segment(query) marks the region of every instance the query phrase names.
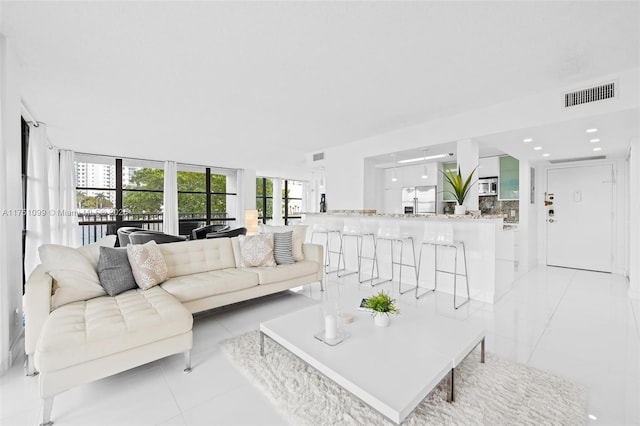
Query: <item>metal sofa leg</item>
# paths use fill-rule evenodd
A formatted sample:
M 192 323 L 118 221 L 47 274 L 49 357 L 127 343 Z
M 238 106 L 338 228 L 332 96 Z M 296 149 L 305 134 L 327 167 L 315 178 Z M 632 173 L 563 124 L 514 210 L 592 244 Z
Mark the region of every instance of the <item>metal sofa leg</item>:
M 32 377 L 38 375 L 38 371 L 36 371 L 33 356 L 33 354 L 26 354 L 25 361 L 25 366 L 26 376 Z
M 42 420 L 39 426 L 50 426 L 54 424 L 51 420 L 51 415 L 54 396 L 50 396 L 52 397 L 43 398 L 42 403 Z
M 191 355 L 190 350 L 184 352 L 185 360 L 185 369 L 183 370 L 185 373 L 189 373 L 192 371 L 191 360 Z

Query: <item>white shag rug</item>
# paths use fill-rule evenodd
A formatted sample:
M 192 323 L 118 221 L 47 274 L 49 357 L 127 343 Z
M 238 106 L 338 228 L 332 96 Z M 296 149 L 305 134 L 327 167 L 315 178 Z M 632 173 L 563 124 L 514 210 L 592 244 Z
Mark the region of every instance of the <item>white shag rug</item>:
M 587 422 L 586 400 L 586 390 L 574 382 L 486 353 L 486 364 L 479 363 L 479 349 L 475 350 L 456 370 L 456 401 L 452 403 L 447 402 L 447 378 L 413 411 L 402 424 L 409 425 L 583 425 Z M 237 367 L 260 388 L 279 408 L 293 425 L 392 425 L 390 421 L 270 339 L 265 337 L 265 357 L 259 355 L 259 331 L 253 331 L 227 340 L 223 344 L 224 350 Z

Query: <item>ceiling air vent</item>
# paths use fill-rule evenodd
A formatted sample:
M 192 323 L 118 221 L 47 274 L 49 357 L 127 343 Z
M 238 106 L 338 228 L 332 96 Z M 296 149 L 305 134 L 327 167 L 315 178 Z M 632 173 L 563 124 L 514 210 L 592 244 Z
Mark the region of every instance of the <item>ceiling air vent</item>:
M 564 95 L 565 99 L 565 108 L 567 108 L 587 103 L 614 98 L 616 95 L 616 91 L 615 82 L 609 83 L 590 88 L 567 93 Z
M 324 152 L 320 153 L 313 154 L 313 160 L 314 162 L 323 160 L 324 158 Z
M 584 161 L 597 160 L 601 160 L 606 159 L 606 156 L 602 155 L 598 156 L 585 157 L 577 158 L 560 159 L 556 160 L 549 160 L 549 163 L 555 164 L 562 163 L 575 162 Z

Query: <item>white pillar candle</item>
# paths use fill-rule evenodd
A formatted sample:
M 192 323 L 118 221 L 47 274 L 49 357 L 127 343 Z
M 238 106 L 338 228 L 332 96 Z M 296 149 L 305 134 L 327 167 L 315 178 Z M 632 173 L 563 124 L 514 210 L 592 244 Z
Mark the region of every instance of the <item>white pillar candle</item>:
M 337 336 L 337 320 L 335 316 L 330 314 L 325 316 L 325 338 L 330 339 L 335 339 Z

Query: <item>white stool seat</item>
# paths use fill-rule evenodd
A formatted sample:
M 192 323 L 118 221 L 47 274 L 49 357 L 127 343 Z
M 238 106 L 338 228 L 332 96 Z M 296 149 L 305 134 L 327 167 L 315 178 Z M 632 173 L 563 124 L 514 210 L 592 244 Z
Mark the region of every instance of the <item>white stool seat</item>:
M 413 287 L 403 291 L 402 286 L 402 275 L 403 267 L 413 268 L 416 280 L 416 289 L 418 282 L 418 272 L 415 253 L 415 247 L 413 237 L 406 233 L 403 233 L 400 227 L 400 222 L 397 220 L 384 220 L 379 222 L 376 238 L 377 242 L 386 240 L 390 242 L 391 268 L 391 278 L 382 280 L 374 283 L 372 276 L 370 285 L 374 286 L 386 282 L 394 280 L 394 265 L 399 266 L 399 280 L 398 287 L 401 295 L 415 288 Z M 404 247 L 405 243 L 410 244 L 413 257 L 413 264 L 405 263 L 404 258 Z M 400 243 L 400 253 L 399 260 L 395 262 L 394 251 L 394 243 Z M 377 249 L 375 256 L 377 261 Z
M 374 275 L 374 271 L 377 271 L 378 266 L 375 254 L 376 248 L 376 240 L 375 236 L 376 226 L 375 221 L 363 220 L 359 218 L 348 218 L 344 223 L 341 240 L 340 255 L 338 263 L 339 266 L 341 257 L 346 271 L 346 267 L 345 250 L 347 246 L 347 242 L 349 238 L 356 238 L 357 270 L 340 274 L 338 271 L 338 277 L 344 276 L 357 273 L 359 282 L 363 283 L 362 274 L 362 259 L 369 260 L 372 262 L 371 273 L 371 279 L 376 279 L 379 275 Z M 363 255 L 363 249 L 365 242 L 370 237 L 374 254 L 370 257 Z
M 311 238 L 310 242 L 314 244 L 314 237 L 317 235 L 325 235 L 325 240 L 323 245 L 325 254 L 325 263 L 324 261 L 325 274 L 341 271 L 340 264 L 341 253 L 343 220 L 338 218 L 330 217 L 318 217 L 311 228 Z M 331 244 L 332 236 L 337 235 L 339 241 L 340 247 L 338 251 L 332 249 Z M 336 269 L 330 270 L 331 262 L 331 255 L 338 255 L 338 265 Z
M 438 272 L 453 275 L 454 279 L 454 300 L 453 298 L 454 309 L 458 309 L 470 301 L 470 297 L 465 245 L 463 241 L 459 241 L 454 239 L 453 225 L 448 223 L 433 223 L 427 222 L 425 226 L 423 242 L 420 250 L 418 268 L 418 281 L 415 291 L 416 300 L 426 294 L 436 291 Z M 426 245 L 430 245 L 434 247 L 434 287 L 419 295 L 419 277 L 422 270 L 421 266 L 423 257 L 423 250 Z M 454 266 L 453 271 L 444 270 L 438 268 L 438 247 L 446 247 L 454 249 Z M 459 305 L 456 304 L 457 292 L 457 276 L 464 276 L 466 284 L 467 296 L 465 301 Z M 464 273 L 458 273 L 457 265 L 458 249 L 462 250 L 464 262 Z

